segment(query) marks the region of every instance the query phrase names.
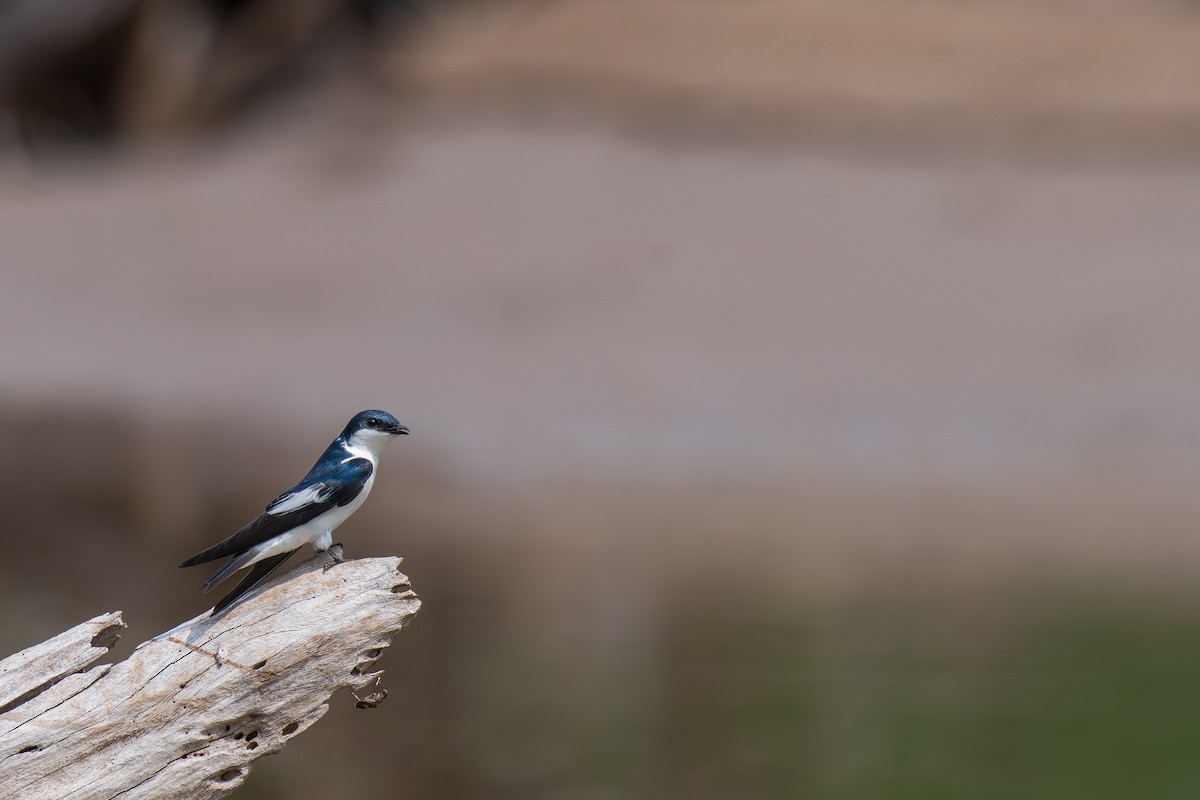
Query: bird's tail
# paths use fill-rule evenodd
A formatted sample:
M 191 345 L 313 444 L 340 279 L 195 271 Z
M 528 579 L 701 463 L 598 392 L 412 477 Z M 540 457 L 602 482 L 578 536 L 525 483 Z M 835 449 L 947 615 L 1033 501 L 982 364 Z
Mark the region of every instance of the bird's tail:
M 257 554 L 252 550 L 247 550 L 232 557 L 227 561 L 201 585 L 201 590 L 206 593 L 237 571 L 255 562 Z
M 263 581 L 297 550 L 293 550 L 258 561 L 233 590 L 219 601 L 214 608 L 211 615 L 215 616 L 224 610 Z

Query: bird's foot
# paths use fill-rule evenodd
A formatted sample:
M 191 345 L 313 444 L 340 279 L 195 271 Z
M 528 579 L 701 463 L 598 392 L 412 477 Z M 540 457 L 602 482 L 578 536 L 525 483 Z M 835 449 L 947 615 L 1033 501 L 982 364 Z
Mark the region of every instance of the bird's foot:
M 329 563 L 324 566 L 323 571 L 327 571 L 338 564 L 343 563 L 345 560 L 343 553 L 343 545 L 340 543 L 335 543 L 328 548 L 323 554 L 329 559 Z

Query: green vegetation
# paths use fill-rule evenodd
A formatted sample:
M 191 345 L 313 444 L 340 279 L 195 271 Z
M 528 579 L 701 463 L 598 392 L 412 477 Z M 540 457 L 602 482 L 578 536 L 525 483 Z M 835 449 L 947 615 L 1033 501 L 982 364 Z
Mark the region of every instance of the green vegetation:
M 1167 604 L 1058 597 L 974 605 L 942 599 L 878 599 L 849 608 L 791 611 L 748 602 L 718 611 L 696 603 L 668 616 L 651 653 L 631 647 L 600 661 L 583 657 L 577 648 L 527 642 L 479 669 L 484 721 L 476 744 L 483 755 L 478 772 L 496 781 L 495 792 L 529 797 L 550 796 L 612 797 L 1028 800 L 1032 798 L 1195 798 L 1200 790 L 1200 613 L 1166 612 Z

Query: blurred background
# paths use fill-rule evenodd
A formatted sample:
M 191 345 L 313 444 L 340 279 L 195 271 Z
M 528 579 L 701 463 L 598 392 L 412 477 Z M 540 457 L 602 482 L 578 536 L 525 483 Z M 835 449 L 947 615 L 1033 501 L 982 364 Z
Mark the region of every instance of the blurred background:
M 415 434 L 390 447 L 371 500 L 338 534 L 350 557 L 399 554 L 425 607 L 385 656 L 387 703 L 365 712 L 340 695 L 324 721 L 255 769 L 238 798 L 388 798 L 1194 798 L 1200 791 L 1200 592 L 1200 4 L 1176 0 L 103 0 L 0 0 L 0 537 L 0 652 L 11 653 L 101 612 L 122 608 L 131 627 L 113 656 L 207 607 L 200 574 L 174 565 L 237 529 L 300 476 L 355 411 L 374 406 L 394 412 Z

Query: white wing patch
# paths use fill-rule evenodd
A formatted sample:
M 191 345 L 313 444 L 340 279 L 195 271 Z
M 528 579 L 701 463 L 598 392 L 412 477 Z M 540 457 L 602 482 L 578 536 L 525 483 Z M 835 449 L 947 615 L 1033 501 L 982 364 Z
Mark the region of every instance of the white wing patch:
M 301 491 L 282 496 L 266 508 L 266 513 L 272 515 L 281 515 L 312 504 L 322 502 L 332 495 L 333 490 L 327 487 L 324 483 L 318 482 Z

